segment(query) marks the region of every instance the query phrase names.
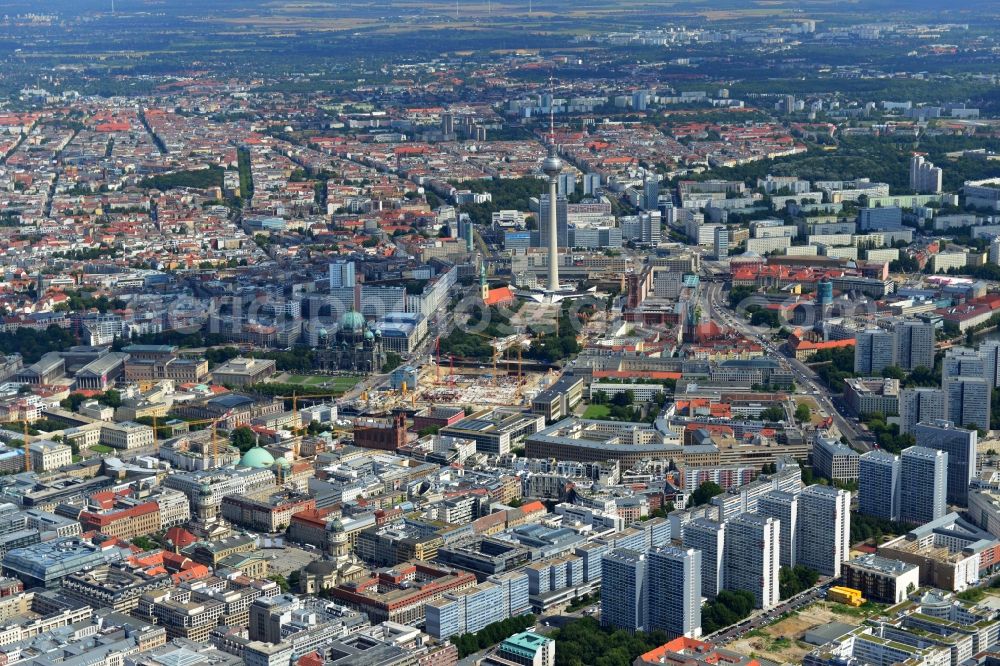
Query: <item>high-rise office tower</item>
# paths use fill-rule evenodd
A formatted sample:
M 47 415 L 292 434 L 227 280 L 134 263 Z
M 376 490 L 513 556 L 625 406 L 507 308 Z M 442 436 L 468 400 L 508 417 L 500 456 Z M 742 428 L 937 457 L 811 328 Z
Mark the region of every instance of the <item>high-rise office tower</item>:
M 882 329 L 868 329 L 858 333 L 856 337 L 854 370 L 855 374 L 863 376 L 880 376 L 883 369 L 894 364 L 896 359 L 895 344 L 895 338 L 893 334 Z
M 947 468 L 948 454 L 943 451 L 916 446 L 905 449 L 901 454 L 900 481 L 900 519 L 905 522 L 916 524 L 922 524 L 944 516 L 947 510 L 946 498 L 947 486 Z
M 783 98 L 783 109 L 786 114 L 791 114 L 795 112 L 797 106 L 795 97 L 792 95 L 785 95 Z
M 725 552 L 725 588 L 729 590 L 744 590 L 754 595 L 756 607 L 769 609 L 779 602 L 780 540 L 780 524 L 778 520 L 760 515 L 745 513 L 732 518 L 726 525 Z
M 839 577 L 842 563 L 850 558 L 850 513 L 851 493 L 845 490 L 819 484 L 805 487 L 798 497 L 797 564 L 805 565 L 826 576 Z
M 921 155 L 913 155 L 910 164 L 910 185 L 912 190 L 916 193 L 926 193 L 935 194 L 942 192 L 943 171 L 939 168 L 934 166 L 934 164 L 928 161 Z
M 647 555 L 648 567 L 647 622 L 649 631 L 662 630 L 672 637 L 683 637 L 693 638 L 701 635 L 701 576 L 702 552 L 692 548 L 683 549 L 671 546 L 661 546 L 650 551 Z
M 980 377 L 987 379 L 990 374 L 985 356 L 978 351 L 965 347 L 953 347 L 945 351 L 942 367 L 942 384 L 952 377 Z
M 757 514 L 771 517 L 780 521 L 780 566 L 785 567 L 794 567 L 797 562 L 798 509 L 799 503 L 798 496 L 792 493 L 776 490 L 759 497 L 757 505 Z
M 660 187 L 659 180 L 655 175 L 651 177 L 647 175 L 643 184 L 643 208 L 647 210 L 656 210 L 658 206 Z
M 942 367 L 942 385 L 950 379 L 956 377 L 983 377 L 991 390 L 1000 387 L 1000 340 L 988 340 L 979 345 L 978 350 L 965 347 L 953 347 L 945 351 Z
M 946 499 L 949 503 L 964 506 L 968 505 L 969 486 L 976 474 L 976 459 L 978 435 L 977 431 L 956 427 L 953 422 L 941 419 L 935 421 L 918 423 L 915 429 L 916 446 L 945 451 L 948 455 Z
M 557 195 L 556 202 L 556 215 L 557 243 L 558 247 L 563 248 L 568 246 L 568 206 L 566 197 Z M 543 194 L 539 200 L 539 218 L 544 223 L 539 223 L 539 243 L 541 247 L 548 247 L 549 230 L 544 222 L 550 220 L 549 194 Z
M 862 514 L 894 521 L 900 519 L 900 488 L 901 464 L 899 456 L 883 450 L 874 450 L 861 456 L 859 462 L 859 510 Z
M 612 627 L 631 632 L 646 630 L 647 624 L 647 558 L 645 553 L 627 549 L 616 549 L 602 557 L 601 614 L 602 626 Z
M 331 289 L 347 288 L 351 288 L 356 285 L 355 266 L 353 261 L 340 260 L 329 264 L 329 285 Z
M 934 388 L 909 388 L 900 390 L 898 407 L 900 422 L 900 434 L 912 433 L 917 423 L 924 421 L 932 421 L 945 418 L 945 394 L 942 389 Z
M 897 359 L 896 365 L 907 370 L 912 370 L 918 367 L 933 369 L 936 336 L 933 324 L 919 321 L 907 321 L 897 325 L 894 330 Z
M 454 122 L 454 116 L 450 113 L 442 113 L 440 117 L 440 128 L 443 135 L 451 135 L 455 133 Z
M 576 177 L 574 173 L 561 173 L 558 177 L 558 183 L 557 192 L 559 197 L 568 197 L 573 194 L 574 194 L 576 185 Z
M 724 226 L 719 226 L 714 229 L 714 252 L 716 259 L 722 259 L 729 256 L 729 240 L 730 236 L 728 228 Z
M 682 529 L 682 540 L 685 548 L 694 548 L 701 552 L 701 592 L 707 599 L 714 599 L 724 587 L 725 535 L 726 523 L 717 522 L 703 518 L 697 518 L 684 525 Z
M 961 426 L 980 428 L 986 430 L 990 428 L 991 388 L 981 376 L 971 377 L 961 376 L 959 377 L 949 377 L 944 383 L 945 411 L 945 418 Z
M 996 388 L 1000 387 L 1000 340 L 987 340 L 979 345 L 977 352 L 983 359 L 984 363 L 984 377 L 991 388 Z

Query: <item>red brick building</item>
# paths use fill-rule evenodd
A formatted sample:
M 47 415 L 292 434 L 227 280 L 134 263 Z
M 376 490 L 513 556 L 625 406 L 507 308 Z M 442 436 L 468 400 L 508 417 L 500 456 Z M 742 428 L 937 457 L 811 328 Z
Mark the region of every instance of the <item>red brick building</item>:
M 354 431 L 354 442 L 356 446 L 388 451 L 395 451 L 405 445 L 407 440 L 406 429 L 406 414 L 398 413 L 390 420 L 377 420 L 373 419 L 355 424 Z

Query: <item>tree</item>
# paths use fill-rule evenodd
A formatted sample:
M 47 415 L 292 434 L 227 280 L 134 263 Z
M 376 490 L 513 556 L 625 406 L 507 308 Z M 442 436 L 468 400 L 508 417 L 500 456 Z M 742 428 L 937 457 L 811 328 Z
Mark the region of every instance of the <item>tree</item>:
M 693 492 L 689 501 L 688 506 L 699 506 L 707 503 L 714 497 L 724 492 L 723 488 L 714 482 L 710 481 L 705 481 Z
M 496 644 L 512 635 L 523 631 L 534 624 L 536 616 L 529 614 L 517 616 L 487 625 L 475 634 L 464 634 L 452 636 L 450 640 L 458 649 L 460 658 L 462 659 L 480 650 L 488 648 Z
M 633 404 L 634 400 L 634 392 L 631 390 L 617 392 L 612 399 L 612 404 L 615 405 L 624 407 Z
M 897 366 L 888 366 L 882 369 L 882 376 L 886 378 L 890 378 L 902 381 L 907 377 L 906 371 Z
M 290 584 L 288 580 L 286 580 L 284 576 L 280 574 L 272 574 L 268 576 L 269 579 L 277 584 L 282 593 L 287 593 L 290 589 Z
M 581 666 L 585 664 L 594 664 L 598 666 L 630 666 L 641 655 L 668 641 L 669 637 L 662 631 L 630 633 L 603 627 L 592 617 L 584 617 L 567 623 L 550 635 L 556 642 L 555 660 L 556 666 Z
M 902 385 L 906 388 L 917 387 L 935 387 L 940 386 L 941 382 L 940 373 L 922 366 L 913 369 Z
M 777 422 L 784 421 L 786 417 L 785 410 L 779 406 L 771 406 L 761 411 L 759 416 L 760 420 L 770 422 Z
M 132 544 L 140 548 L 144 551 L 150 551 L 160 548 L 159 544 L 155 541 L 147 536 L 138 536 L 131 540 Z
M 789 599 L 797 594 L 814 586 L 818 580 L 819 576 L 818 572 L 804 565 L 797 565 L 793 567 L 781 567 L 779 574 L 779 590 L 781 600 Z
M 233 445 L 238 448 L 241 452 L 245 452 L 255 446 L 257 440 L 256 435 L 250 427 L 242 426 L 233 430 L 230 435 L 230 440 Z
M 795 417 L 798 422 L 804 423 L 810 420 L 811 414 L 811 410 L 807 404 L 802 403 L 797 406 L 795 413 Z
M 83 402 L 87 399 L 86 396 L 81 393 L 71 393 L 68 397 L 60 401 L 60 406 L 69 411 L 75 412 Z
M 851 544 L 875 539 L 877 544 L 883 535 L 889 534 L 896 535 L 904 534 L 911 528 L 903 522 L 892 521 L 863 514 L 852 510 L 850 523 L 851 535 Z
M 120 407 L 122 403 L 120 392 L 114 389 L 109 389 L 98 397 L 99 402 L 109 407 L 116 408 Z
M 714 601 L 704 606 L 702 612 L 702 629 L 705 634 L 709 634 L 736 623 L 749 616 L 755 605 L 755 599 L 751 593 L 743 590 L 732 591 L 724 590 L 719 593 Z
M 389 373 L 396 369 L 402 363 L 402 357 L 398 354 L 394 352 L 388 352 L 386 355 L 386 360 L 381 369 L 382 373 Z M 409 387 L 411 390 L 416 387 Z

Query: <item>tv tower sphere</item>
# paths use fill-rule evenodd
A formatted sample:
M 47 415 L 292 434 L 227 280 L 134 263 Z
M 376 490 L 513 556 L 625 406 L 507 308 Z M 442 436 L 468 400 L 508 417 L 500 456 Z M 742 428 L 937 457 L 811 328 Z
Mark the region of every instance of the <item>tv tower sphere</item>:
M 555 152 L 555 145 L 550 145 L 549 154 L 542 164 L 542 172 L 551 179 L 558 177 L 562 170 L 563 166 L 563 162 L 562 161 Z

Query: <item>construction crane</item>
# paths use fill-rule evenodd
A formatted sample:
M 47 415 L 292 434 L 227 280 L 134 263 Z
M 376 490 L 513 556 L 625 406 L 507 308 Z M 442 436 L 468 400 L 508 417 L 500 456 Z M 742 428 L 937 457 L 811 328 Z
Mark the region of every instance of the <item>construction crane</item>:
M 23 448 L 25 459 L 25 472 L 32 472 L 30 444 L 30 436 L 29 432 L 30 426 L 28 419 L 24 418 L 8 420 L 6 423 L 21 423 L 23 427 Z
M 218 423 L 230 416 L 229 412 L 212 419 L 206 419 L 185 421 L 186 425 L 190 426 L 199 425 L 209 425 L 211 428 L 211 449 L 212 463 L 214 467 L 220 467 L 220 459 L 218 437 Z M 158 434 L 157 416 L 152 416 L 153 426 L 154 446 L 156 445 Z
M 499 354 L 497 342 L 497 338 L 495 336 L 491 336 L 474 331 L 468 331 L 472 334 L 486 339 L 490 341 L 492 352 L 492 359 L 493 377 L 492 382 L 494 387 L 498 386 L 497 363 Z
M 435 382 L 435 386 L 440 386 L 440 335 L 438 335 L 436 341 L 436 366 L 435 364 L 436 371 Z
M 298 400 L 303 399 L 307 399 L 325 398 L 330 399 L 340 397 L 343 392 L 328 392 L 317 394 L 307 394 L 301 395 L 294 393 L 290 396 L 282 396 L 278 395 L 272 397 L 279 399 L 292 401 L 293 423 L 299 422 L 298 405 Z M 296 427 L 296 432 L 301 427 Z

